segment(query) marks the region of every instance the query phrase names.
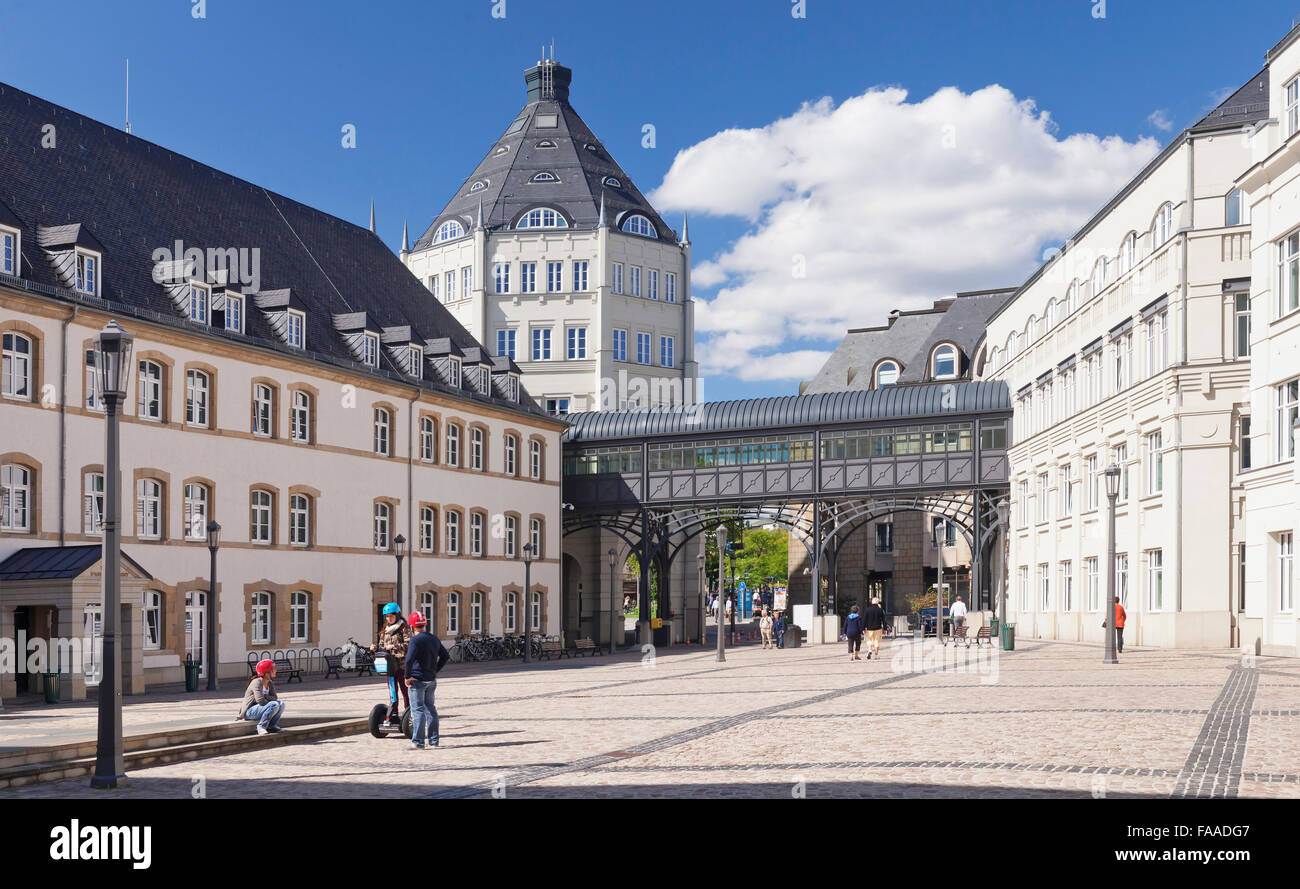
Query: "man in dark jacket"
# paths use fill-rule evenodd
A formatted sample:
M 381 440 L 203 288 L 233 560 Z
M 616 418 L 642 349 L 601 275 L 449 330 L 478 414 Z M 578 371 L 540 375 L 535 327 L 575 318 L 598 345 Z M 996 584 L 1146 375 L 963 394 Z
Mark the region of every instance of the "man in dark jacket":
M 777 612 L 772 628 L 775 636 L 778 648 L 784 648 L 784 636 L 788 626 L 783 612 Z
M 877 596 L 871 600 L 871 604 L 865 609 L 863 617 L 868 645 L 868 651 L 867 658 L 870 659 L 874 656 L 879 657 L 879 649 L 881 640 L 886 624 L 886 616 L 884 611 L 880 606 L 880 600 Z
M 412 749 L 425 749 L 426 734 L 429 747 L 439 747 L 439 721 L 434 701 L 437 674 L 449 659 L 449 654 L 439 639 L 427 630 L 427 622 L 422 612 L 416 611 L 409 616 L 408 623 L 415 632 L 408 646 L 405 667 L 405 684 L 410 690 L 410 700 L 413 713 Z
M 860 651 L 864 626 L 863 618 L 858 612 L 855 604 L 851 609 L 844 626 L 844 632 L 848 642 L 848 649 L 851 661 L 860 660 Z

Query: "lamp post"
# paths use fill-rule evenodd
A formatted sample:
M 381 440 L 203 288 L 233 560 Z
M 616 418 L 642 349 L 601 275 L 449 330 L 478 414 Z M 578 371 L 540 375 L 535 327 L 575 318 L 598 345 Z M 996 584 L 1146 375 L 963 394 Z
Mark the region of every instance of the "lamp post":
M 1002 539 L 1002 548 L 999 554 L 999 568 L 1001 593 L 999 605 L 1000 614 L 999 627 L 1005 626 L 1006 622 L 1007 596 L 1007 569 L 1005 555 L 1005 542 L 1007 538 L 1009 508 L 1008 501 L 1004 499 L 999 501 L 995 507 L 1001 529 Z M 994 640 L 995 645 L 998 640 Z
M 1112 463 L 1104 470 L 1104 474 L 1108 504 L 1107 587 L 1108 613 L 1105 620 L 1106 634 L 1104 664 L 1118 664 L 1116 646 L 1117 638 L 1116 617 L 1117 594 L 1115 570 L 1116 554 L 1116 504 L 1119 490 L 1121 470 L 1117 464 Z
M 708 596 L 705 561 L 705 547 L 702 545 L 697 556 L 697 570 L 700 595 L 699 626 L 699 631 L 698 637 L 702 645 L 704 643 L 706 627 L 706 619 L 705 612 L 708 602 Z
M 530 624 L 531 612 L 531 580 L 530 575 L 533 549 L 532 542 L 524 543 L 522 548 L 525 571 L 523 628 L 524 632 L 524 648 L 523 663 L 527 664 L 531 663 L 531 628 Z
M 616 633 L 619 608 L 615 587 L 616 549 L 612 546 L 608 551 L 611 600 L 610 650 L 611 655 L 616 654 Z
M 715 532 L 718 551 L 718 588 L 719 592 L 717 613 L 715 620 L 717 631 L 717 646 L 716 661 L 725 662 L 725 646 L 723 624 L 725 618 L 726 602 L 723 573 L 725 569 L 724 560 L 727 549 L 728 532 L 725 524 L 720 524 Z
M 96 383 L 105 406 L 106 427 L 105 484 L 105 512 L 102 563 L 103 589 L 103 638 L 102 677 L 99 689 L 97 750 L 95 772 L 91 780 L 91 787 L 113 789 L 125 776 L 122 743 L 121 684 L 121 656 L 117 636 L 120 618 L 121 504 L 119 457 L 120 406 L 126 399 L 133 342 L 133 336 L 111 320 L 95 340 L 96 366 Z
M 403 587 L 402 570 L 403 552 L 402 548 L 406 541 L 405 537 L 399 533 L 393 540 L 393 547 L 396 558 L 397 566 L 396 593 L 395 600 L 402 611 L 402 613 L 406 613 L 406 604 L 403 600 Z
M 216 617 L 218 610 L 216 606 L 216 579 L 217 553 L 220 542 L 221 526 L 214 520 L 207 525 L 207 542 L 210 553 L 210 577 L 207 601 L 205 631 L 207 670 L 207 691 L 214 691 L 218 689 L 217 665 Z

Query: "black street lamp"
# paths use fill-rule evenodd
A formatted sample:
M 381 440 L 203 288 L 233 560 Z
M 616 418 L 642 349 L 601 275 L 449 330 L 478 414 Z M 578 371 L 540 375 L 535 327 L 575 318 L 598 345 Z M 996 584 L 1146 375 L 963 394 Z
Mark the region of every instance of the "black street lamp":
M 1107 573 L 1108 611 L 1105 622 L 1106 636 L 1104 664 L 1118 664 L 1117 645 L 1116 611 L 1118 592 L 1116 582 L 1116 505 L 1120 484 L 1121 468 L 1113 462 L 1104 471 L 1109 517 Z
M 612 546 L 608 551 L 610 575 L 611 608 L 610 643 L 610 655 L 616 654 L 616 636 L 618 613 L 619 612 L 617 595 L 615 589 L 616 549 Z
M 221 526 L 214 520 L 207 525 L 207 542 L 210 553 L 210 580 L 207 600 L 205 633 L 207 669 L 207 691 L 218 690 L 217 664 L 216 616 L 218 612 L 216 605 L 216 589 L 217 553 L 219 547 Z
M 97 751 L 95 771 L 90 783 L 93 788 L 115 789 L 125 777 L 122 741 L 121 683 L 121 654 L 117 638 L 120 613 L 121 509 L 119 439 L 120 423 L 119 408 L 127 396 L 133 337 L 112 320 L 95 339 L 96 384 L 105 407 L 106 425 L 104 540 L 102 558 L 103 593 L 103 642 L 101 682 L 99 687 Z
M 527 664 L 531 663 L 531 628 L 530 624 L 531 612 L 531 580 L 530 575 L 533 549 L 532 542 L 524 544 L 522 548 L 525 571 L 524 600 L 524 647 L 523 662 Z
M 401 609 L 404 615 L 406 612 L 406 606 L 403 600 L 403 580 L 402 575 L 403 547 L 406 542 L 405 537 L 399 533 L 393 540 L 393 546 L 397 563 L 396 595 L 395 600 Z
M 727 548 L 728 531 L 725 524 L 720 524 L 715 532 L 718 551 L 718 587 L 719 591 L 718 606 L 715 621 L 717 632 L 717 644 L 716 661 L 725 662 L 725 645 L 723 625 L 727 601 L 725 596 L 723 575 L 725 568 L 724 559 Z

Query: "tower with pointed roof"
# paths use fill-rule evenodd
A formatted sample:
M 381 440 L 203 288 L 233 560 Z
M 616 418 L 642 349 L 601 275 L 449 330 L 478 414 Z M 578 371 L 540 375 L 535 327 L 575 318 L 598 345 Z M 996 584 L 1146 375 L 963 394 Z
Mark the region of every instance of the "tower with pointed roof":
M 569 103 L 572 71 L 548 58 L 525 71 L 526 102 L 479 164 L 401 258 L 441 304 L 496 355 L 510 355 L 524 372 L 530 392 L 548 409 L 558 413 L 695 402 L 698 366 L 694 360 L 689 241 L 668 226 Z

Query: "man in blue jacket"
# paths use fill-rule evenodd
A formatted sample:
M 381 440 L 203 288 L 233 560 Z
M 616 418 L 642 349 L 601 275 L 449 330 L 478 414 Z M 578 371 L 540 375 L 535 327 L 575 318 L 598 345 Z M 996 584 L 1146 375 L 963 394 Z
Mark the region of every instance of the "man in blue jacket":
M 449 659 L 449 654 L 439 639 L 427 630 L 427 622 L 422 612 L 416 611 L 409 616 L 408 623 L 415 632 L 408 647 L 405 665 L 406 685 L 410 690 L 410 697 L 413 720 L 411 749 L 425 749 L 426 734 L 429 747 L 439 747 L 439 720 L 434 701 L 437 674 Z
M 845 622 L 844 633 L 848 640 L 848 649 L 851 661 L 861 660 L 860 653 L 864 623 L 863 619 L 858 613 L 856 605 L 850 607 L 850 612 Z

